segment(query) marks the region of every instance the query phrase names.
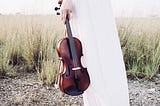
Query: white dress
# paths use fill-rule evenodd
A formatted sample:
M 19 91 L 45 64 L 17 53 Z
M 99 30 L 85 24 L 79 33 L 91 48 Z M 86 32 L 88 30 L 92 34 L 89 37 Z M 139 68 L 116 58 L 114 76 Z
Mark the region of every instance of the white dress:
M 84 67 L 85 66 L 87 66 L 91 81 L 91 83 L 88 89 L 83 93 L 84 106 L 129 106 L 129 99 L 127 81 L 125 68 L 122 53 L 120 44 L 117 32 L 114 18 L 112 12 L 111 5 L 109 0 L 73 0 L 73 7 L 72 12 L 71 27 L 73 34 L 73 36 L 75 36 L 81 40 L 83 49 L 83 53 L 84 55 L 82 59 Z

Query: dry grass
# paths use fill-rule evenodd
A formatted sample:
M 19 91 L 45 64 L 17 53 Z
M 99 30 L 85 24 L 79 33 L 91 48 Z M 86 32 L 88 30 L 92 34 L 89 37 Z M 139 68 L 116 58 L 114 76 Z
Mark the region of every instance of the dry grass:
M 47 79 L 48 84 L 49 83 L 53 82 L 54 75 L 57 70 L 56 66 L 53 66 L 56 64 L 57 58 L 55 48 L 57 41 L 57 37 L 59 40 L 59 38 L 63 33 L 63 27 L 61 22 L 57 16 L 25 16 L 19 15 L 13 16 L 2 16 L 1 14 L 0 19 L 0 44 L 1 42 L 0 49 L 0 68 L 1 76 L 3 73 L 3 75 L 8 73 L 12 70 L 16 70 L 18 69 L 14 67 L 21 67 L 21 70 L 32 71 L 36 71 L 41 75 L 40 79 Z
M 22 70 L 31 71 L 36 70 L 40 79 L 44 81 L 48 84 L 51 84 L 54 80 L 55 74 L 57 70 L 57 61 L 58 61 L 56 52 L 55 48 L 57 41 L 63 34 L 64 27 L 63 27 L 59 17 L 55 16 L 35 16 L 9 15 L 5 16 L 1 15 L 0 18 L 0 76 L 4 75 L 8 73 L 13 73 L 19 66 Z M 117 25 L 125 62 L 128 74 L 134 76 L 143 76 L 148 78 L 152 78 L 156 74 L 159 69 L 160 53 L 160 31 L 159 33 L 160 28 L 159 26 L 160 22 L 160 18 L 117 18 Z
M 124 60 L 126 65 L 127 71 L 129 75 L 137 77 L 146 77 L 150 79 L 157 74 L 159 70 L 160 60 L 160 34 L 159 29 L 160 31 L 159 23 L 160 25 L 160 19 L 158 18 L 135 18 L 131 19 L 125 18 L 121 18 L 117 19 L 118 30 L 121 42 L 123 52 L 124 56 Z

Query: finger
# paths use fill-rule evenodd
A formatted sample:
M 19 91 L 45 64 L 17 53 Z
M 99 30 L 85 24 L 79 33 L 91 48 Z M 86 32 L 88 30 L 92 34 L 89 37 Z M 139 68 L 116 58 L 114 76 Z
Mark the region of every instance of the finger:
M 67 13 L 69 20 L 71 20 L 71 10 L 68 10 Z
M 67 36 L 67 29 L 65 29 L 64 34 L 66 38 Z
M 61 19 L 64 24 L 65 24 L 66 18 L 66 14 L 67 16 L 66 10 L 62 10 L 61 13 Z
M 66 10 L 63 16 L 63 22 L 65 25 L 66 21 L 67 11 Z
M 61 15 L 60 13 L 61 17 L 61 20 L 63 20 L 63 14 L 64 14 L 62 10 L 61 11 Z

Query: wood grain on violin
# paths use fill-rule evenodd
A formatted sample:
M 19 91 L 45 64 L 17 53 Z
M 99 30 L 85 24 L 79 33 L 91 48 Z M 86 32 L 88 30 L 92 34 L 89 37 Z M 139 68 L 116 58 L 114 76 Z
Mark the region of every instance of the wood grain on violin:
M 66 17 L 66 21 L 67 35 L 69 36 L 64 38 L 58 42 L 57 49 L 58 54 L 62 62 L 61 62 L 63 65 L 63 69 L 59 76 L 60 76 L 59 81 L 59 86 L 61 91 L 67 94 L 72 96 L 76 96 L 81 94 L 87 89 L 90 84 L 90 80 L 89 75 L 87 69 L 88 68 L 84 68 L 81 63 L 81 56 L 83 55 L 82 50 L 82 45 L 79 39 L 72 36 L 72 34 L 69 21 L 68 16 Z

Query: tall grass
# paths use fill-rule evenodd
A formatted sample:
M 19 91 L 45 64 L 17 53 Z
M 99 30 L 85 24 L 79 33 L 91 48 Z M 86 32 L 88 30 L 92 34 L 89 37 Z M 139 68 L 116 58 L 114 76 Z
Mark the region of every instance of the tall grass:
M 128 75 L 134 76 L 137 77 L 146 77 L 150 79 L 157 74 L 159 70 L 160 60 L 160 34 L 159 30 L 160 28 L 157 23 L 160 22 L 160 19 L 150 18 L 142 18 L 138 19 L 126 19 L 124 23 L 124 20 L 119 19 L 117 23 L 118 23 L 118 29 L 122 47 L 123 52 L 124 56 L 124 59 L 127 70 Z
M 58 38 L 62 35 L 63 31 L 63 27 L 60 20 L 59 21 L 59 17 L 53 16 L 23 16 L 19 15 L 17 16 L 0 16 L 0 36 L 1 34 L 0 41 L 1 42 L 0 49 L 0 71 L 1 75 L 7 74 L 10 73 L 10 70 L 14 70 L 12 72 L 19 70 L 24 71 L 33 72 L 33 71 L 38 73 L 39 79 L 45 81 L 49 84 L 50 84 L 54 81 L 54 77 L 57 70 L 56 65 L 57 57 L 56 53 L 55 48 L 57 42 L 57 38 Z
M 0 18 L 0 76 L 12 74 L 18 70 L 21 71 L 27 71 L 29 72 L 36 71 L 40 79 L 49 84 L 54 83 L 55 74 L 57 71 L 57 60 L 58 62 L 57 54 L 55 48 L 57 41 L 61 36 L 62 38 L 64 28 L 61 22 L 59 17 L 53 16 L 35 16 L 9 15 L 5 16 L 1 15 Z M 138 77 L 136 76 L 151 78 L 157 73 L 159 69 L 160 55 L 160 33 L 159 31 L 160 29 L 157 23 L 160 23 L 160 19 L 151 18 L 149 19 L 137 19 L 117 18 L 117 24 L 119 35 L 124 56 L 124 60 L 125 62 L 128 75 Z

